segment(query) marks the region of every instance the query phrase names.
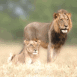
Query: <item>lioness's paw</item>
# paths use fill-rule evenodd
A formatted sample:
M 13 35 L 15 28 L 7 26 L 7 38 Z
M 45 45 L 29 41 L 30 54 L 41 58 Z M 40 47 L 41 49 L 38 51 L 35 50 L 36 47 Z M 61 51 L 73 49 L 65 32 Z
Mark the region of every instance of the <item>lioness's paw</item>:
M 27 58 L 25 62 L 27 64 L 31 64 L 32 63 L 32 59 L 31 58 Z

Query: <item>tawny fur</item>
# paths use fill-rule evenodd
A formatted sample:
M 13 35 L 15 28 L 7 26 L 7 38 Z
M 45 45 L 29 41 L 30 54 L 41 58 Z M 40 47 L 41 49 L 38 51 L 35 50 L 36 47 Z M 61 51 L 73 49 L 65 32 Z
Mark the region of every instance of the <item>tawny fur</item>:
M 48 23 L 34 22 L 27 25 L 24 29 L 24 39 L 29 40 L 41 40 L 41 46 L 45 47 L 46 49 L 48 46 L 47 57 L 48 62 L 49 62 L 53 61 L 52 60 L 56 55 L 59 51 L 61 47 L 65 42 L 67 37 L 67 33 L 71 30 L 72 26 L 71 15 L 71 13 L 69 13 L 65 10 L 63 9 L 59 9 L 57 13 L 54 13 L 53 18 L 54 16 L 52 23 Z M 51 55 L 52 52 L 52 57 Z
M 40 42 L 42 41 L 38 40 L 37 42 L 35 41 L 26 41 L 25 39 L 24 43 L 24 47 L 22 51 L 18 54 L 14 54 L 11 56 L 10 57 L 10 62 L 17 64 L 19 63 L 23 63 L 30 64 L 36 62 L 39 58 L 39 52 Z

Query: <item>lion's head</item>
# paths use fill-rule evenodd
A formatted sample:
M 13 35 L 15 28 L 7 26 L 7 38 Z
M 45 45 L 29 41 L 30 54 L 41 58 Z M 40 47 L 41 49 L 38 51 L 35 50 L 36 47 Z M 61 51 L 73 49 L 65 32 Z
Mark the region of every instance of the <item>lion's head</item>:
M 61 33 L 59 32 L 63 33 L 67 33 L 71 30 L 72 26 L 71 15 L 71 13 L 69 13 L 65 10 L 62 9 L 60 10 L 56 13 L 55 12 L 53 16 L 54 16 L 53 26 L 54 24 L 54 29 L 57 33 Z
M 33 40 L 28 41 L 24 40 L 25 46 L 28 53 L 36 55 L 34 54 L 38 54 L 40 43 L 42 41 L 38 40 L 37 42 L 35 41 L 31 41 Z

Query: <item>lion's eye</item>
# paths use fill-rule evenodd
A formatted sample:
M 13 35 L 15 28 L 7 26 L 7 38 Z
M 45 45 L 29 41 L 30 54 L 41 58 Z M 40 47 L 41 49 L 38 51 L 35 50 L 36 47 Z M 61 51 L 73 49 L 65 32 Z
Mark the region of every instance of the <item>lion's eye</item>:
M 59 19 L 62 21 L 63 21 L 63 19 Z
M 68 17 L 67 20 L 69 20 Z

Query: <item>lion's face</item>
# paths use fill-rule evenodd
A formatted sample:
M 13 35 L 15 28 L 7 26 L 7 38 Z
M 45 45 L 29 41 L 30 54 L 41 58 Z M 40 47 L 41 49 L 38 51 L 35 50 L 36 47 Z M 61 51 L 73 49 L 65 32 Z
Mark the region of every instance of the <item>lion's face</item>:
M 25 41 L 27 40 L 24 41 L 26 48 L 27 52 L 34 55 L 38 54 L 40 44 L 40 40 L 36 41 L 38 42 L 34 41 Z
M 56 32 L 60 33 L 60 32 L 64 33 L 68 33 L 71 29 L 72 28 L 71 15 L 70 13 L 55 13 L 54 16 L 55 19 L 53 20 L 55 21 L 54 24 L 54 28 Z

